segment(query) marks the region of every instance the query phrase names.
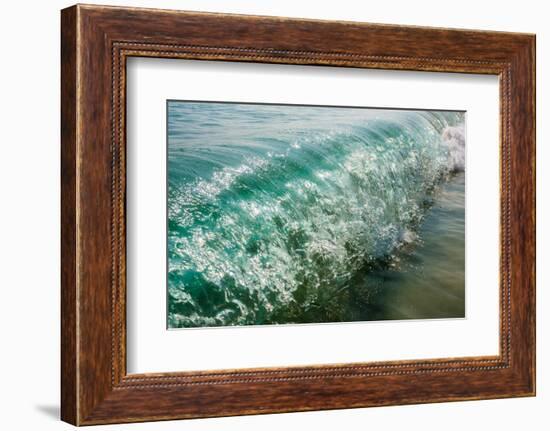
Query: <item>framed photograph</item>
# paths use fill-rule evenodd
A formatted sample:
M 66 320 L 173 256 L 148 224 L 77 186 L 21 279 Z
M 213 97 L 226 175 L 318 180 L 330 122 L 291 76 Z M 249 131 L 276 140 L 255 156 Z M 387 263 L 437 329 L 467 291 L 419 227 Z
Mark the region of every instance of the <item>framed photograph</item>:
M 535 395 L 535 35 L 524 34 L 82 5 L 62 10 L 62 109 L 62 346 L 61 417 L 73 425 L 83 425 L 528 396 Z

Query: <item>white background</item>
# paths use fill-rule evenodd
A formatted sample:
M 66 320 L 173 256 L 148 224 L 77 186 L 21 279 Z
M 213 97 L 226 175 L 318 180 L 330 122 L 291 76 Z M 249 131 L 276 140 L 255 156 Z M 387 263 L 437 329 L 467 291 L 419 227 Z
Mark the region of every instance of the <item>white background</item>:
M 0 86 L 1 136 L 0 178 L 2 205 L 0 213 L 0 285 L 2 289 L 0 312 L 2 341 L 0 397 L 2 408 L 0 427 L 11 430 L 63 430 L 71 427 L 57 420 L 59 405 L 59 35 L 59 9 L 71 3 L 63 1 L 4 2 L 0 19 L 2 57 Z M 550 117 L 550 72 L 548 56 L 550 49 L 550 31 L 545 2 L 538 0 L 481 2 L 466 0 L 444 4 L 439 1 L 405 1 L 361 2 L 349 0 L 319 2 L 290 0 L 239 1 L 235 0 L 153 1 L 136 0 L 112 2 L 105 0 L 101 3 L 166 8 L 365 21 L 386 23 L 533 32 L 537 32 L 538 202 L 538 287 L 537 302 L 538 320 L 538 397 L 531 398 L 289 414 L 100 427 L 95 429 L 176 430 L 204 430 L 353 429 L 466 430 L 488 427 L 500 430 L 547 429 L 550 418 L 548 406 L 550 402 L 550 321 L 548 315 L 550 299 L 545 290 L 550 274 L 544 264 L 550 259 L 550 232 L 544 220 L 550 218 L 550 171 L 542 169 L 550 163 L 550 151 L 545 144 L 549 139 L 550 128 L 544 120 Z
M 498 354 L 499 300 L 499 226 L 495 221 L 499 219 L 499 81 L 497 76 L 396 71 L 364 70 L 359 69 L 217 62 L 141 58 L 128 61 L 128 130 L 127 155 L 128 191 L 127 205 L 128 369 L 129 373 L 341 363 L 470 356 L 494 356 Z M 166 99 L 214 100 L 303 104 L 452 109 L 467 111 L 466 117 L 466 318 L 381 322 L 360 322 L 314 325 L 274 325 L 196 329 L 166 330 Z

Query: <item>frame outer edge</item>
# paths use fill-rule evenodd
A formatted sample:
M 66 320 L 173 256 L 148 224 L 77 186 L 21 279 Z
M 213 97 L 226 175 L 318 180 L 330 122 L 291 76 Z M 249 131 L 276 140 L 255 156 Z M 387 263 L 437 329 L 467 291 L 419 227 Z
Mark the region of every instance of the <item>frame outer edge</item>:
M 513 320 L 512 334 L 514 346 L 511 358 L 518 390 L 521 396 L 536 396 L 536 222 L 536 137 L 535 133 L 536 121 L 535 111 L 536 89 L 535 75 L 536 71 L 535 35 L 528 35 L 514 54 L 511 64 L 512 84 L 512 107 L 511 132 L 513 143 L 511 149 L 512 168 L 510 180 L 512 184 L 511 219 L 512 228 L 511 249 L 512 269 L 510 274 L 512 282 L 512 312 Z
M 536 268 L 537 264 L 536 257 L 536 243 L 537 239 L 536 234 L 536 171 L 536 139 L 536 90 L 536 35 L 533 35 L 530 46 L 530 53 L 532 61 L 532 75 L 533 91 L 531 99 L 533 119 L 532 136 L 533 153 L 532 160 L 532 174 L 534 181 L 534 187 L 532 195 L 533 208 L 532 219 L 534 230 L 533 234 L 534 236 L 533 265 L 532 274 L 534 284 L 532 288 L 533 315 L 531 320 L 532 328 L 533 353 L 532 362 L 532 368 L 531 375 L 533 380 L 532 391 L 532 395 L 536 397 L 537 387 L 537 366 L 536 359 L 537 355 L 536 348 L 537 344 L 536 339 L 536 284 L 537 280 L 536 275 Z
M 77 286 L 76 242 L 77 236 L 77 150 L 77 101 L 78 86 L 77 81 L 78 41 L 78 13 L 77 6 L 61 10 L 61 159 L 61 316 L 61 402 L 60 417 L 64 421 L 77 426 L 79 413 L 78 404 L 78 371 Z
M 529 257 L 531 266 L 530 270 L 531 282 L 529 289 L 530 308 L 529 323 L 530 348 L 529 351 L 530 356 L 529 367 L 529 396 L 536 396 L 537 387 L 536 383 L 537 377 L 537 362 L 536 358 L 537 354 L 536 323 L 536 243 L 537 239 L 536 234 L 536 140 L 536 35 L 531 35 L 528 40 L 527 56 L 530 75 L 526 76 L 530 91 L 527 102 L 530 106 L 531 111 L 530 122 L 528 125 L 529 133 L 529 144 L 531 148 L 530 169 L 530 178 L 532 182 L 532 188 L 529 198 L 531 206 L 531 215 L 530 219 L 531 225 L 532 244 L 530 246 L 530 253 Z

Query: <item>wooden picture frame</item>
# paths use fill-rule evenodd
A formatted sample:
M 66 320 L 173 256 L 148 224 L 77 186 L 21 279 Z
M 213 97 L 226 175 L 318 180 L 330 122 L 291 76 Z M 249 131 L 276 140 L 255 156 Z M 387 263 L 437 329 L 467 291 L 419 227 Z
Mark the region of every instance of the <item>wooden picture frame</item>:
M 82 425 L 406 404 L 535 395 L 535 35 L 523 34 L 384 25 L 159 10 L 79 5 L 62 10 L 61 41 L 62 237 L 61 418 L 68 423 Z M 500 76 L 501 219 L 500 306 L 500 354 L 496 356 L 237 370 L 144 374 L 126 374 L 125 193 L 125 135 L 126 59 L 133 56 L 311 65 L 327 65 L 344 67 L 491 74 Z

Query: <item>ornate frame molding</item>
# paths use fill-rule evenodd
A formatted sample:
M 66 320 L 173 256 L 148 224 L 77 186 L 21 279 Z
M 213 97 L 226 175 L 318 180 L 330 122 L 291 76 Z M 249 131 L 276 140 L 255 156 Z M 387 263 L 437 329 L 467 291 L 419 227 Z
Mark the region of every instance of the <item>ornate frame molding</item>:
M 534 289 L 535 251 L 534 35 L 361 24 L 79 5 L 62 11 L 62 419 L 74 424 L 89 424 L 382 405 L 533 395 L 535 376 Z M 433 360 L 343 364 L 321 366 L 126 375 L 125 199 L 126 59 L 132 56 L 274 63 L 495 74 L 500 77 L 501 119 L 501 210 L 500 355 L 493 357 L 442 358 Z M 214 25 L 220 30 L 206 34 L 201 28 Z M 325 34 L 340 34 L 333 43 Z M 321 41 L 307 41 L 315 33 Z M 256 28 L 270 29 L 257 35 Z M 257 400 L 247 397 L 253 390 Z

